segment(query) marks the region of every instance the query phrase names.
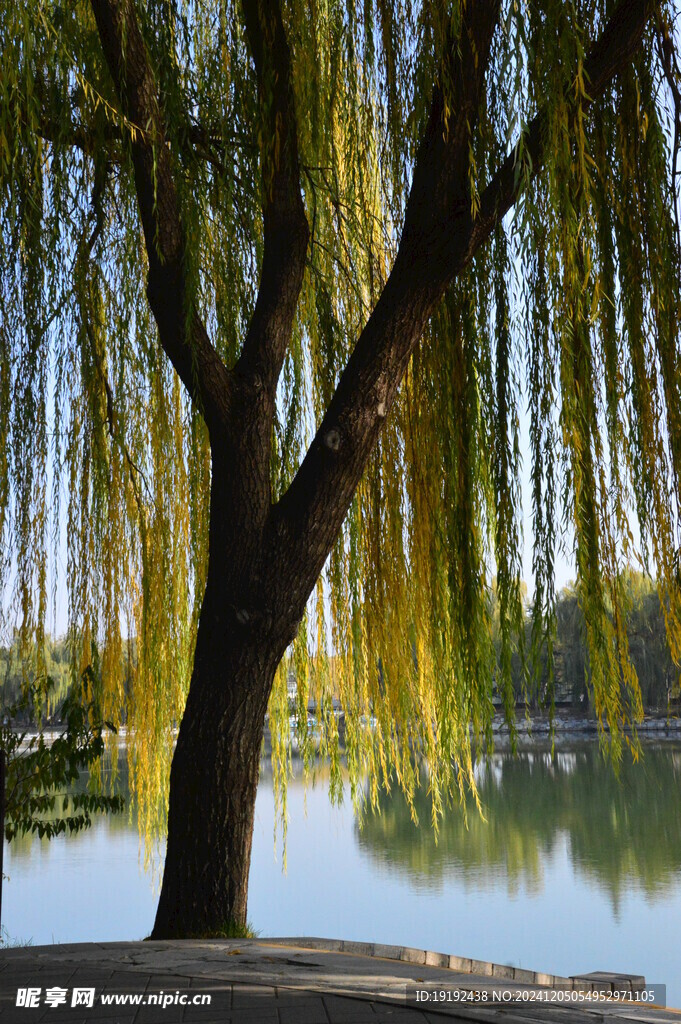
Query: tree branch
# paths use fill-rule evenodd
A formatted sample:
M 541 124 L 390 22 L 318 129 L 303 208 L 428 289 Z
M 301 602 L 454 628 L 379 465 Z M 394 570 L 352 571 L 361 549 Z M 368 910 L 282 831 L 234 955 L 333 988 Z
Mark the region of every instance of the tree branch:
M 113 163 L 121 163 L 120 149 L 121 135 L 115 126 L 108 124 L 107 129 L 103 134 L 98 133 L 80 122 L 72 122 L 65 128 L 64 124 L 48 114 L 44 112 L 38 121 L 37 132 L 42 139 L 55 145 L 61 143 L 79 149 L 87 156 L 94 157 L 102 148 L 102 142 L 107 146 L 107 158 Z M 119 148 L 118 156 L 114 148 L 117 144 Z
M 548 109 L 543 107 L 528 126 L 524 134 L 488 184 L 481 196 L 479 216 L 471 227 L 467 248 L 458 257 L 464 261 L 456 267 L 458 273 L 470 260 L 479 247 L 489 236 L 498 222 L 515 203 L 528 178 L 516 173 L 518 162 L 524 159 L 530 167 L 529 181 L 536 176 L 543 164 L 548 122 Z M 598 100 L 617 73 L 633 56 L 640 44 L 646 24 L 659 5 L 653 0 L 621 0 L 598 39 L 591 49 L 584 64 L 584 73 L 588 91 L 587 105 Z
M 56 146 L 65 145 L 81 150 L 86 156 L 93 157 L 101 153 L 102 146 L 106 146 L 108 162 L 121 165 L 124 161 L 124 134 L 117 125 L 108 121 L 96 128 L 75 120 L 66 124 L 51 111 L 43 109 L 37 121 L 37 134 L 44 140 Z M 196 159 L 213 166 L 222 174 L 228 173 L 235 178 L 233 170 L 226 165 L 223 141 L 219 135 L 200 123 L 190 123 L 180 127 L 180 146 L 183 153 L 190 147 Z M 245 147 L 246 143 L 236 137 L 228 140 L 231 147 L 240 146 Z M 148 136 L 147 140 L 151 145 L 154 137 L 139 128 L 141 136 Z
M 264 139 L 261 149 L 261 163 L 263 179 L 264 255 L 257 300 L 236 371 L 265 390 L 271 415 L 273 411 L 277 382 L 290 338 L 304 271 L 309 231 L 301 194 L 296 123 L 289 50 L 278 0 L 242 0 L 248 38 L 256 69 Z
M 210 429 L 223 428 L 229 420 L 232 377 L 215 350 L 187 292 L 186 266 L 186 244 L 168 145 L 166 141 L 161 108 L 147 51 L 134 9 L 134 0 L 90 0 L 105 57 L 127 119 L 140 128 L 135 134 L 131 145 L 136 189 L 149 263 L 147 293 L 158 327 L 161 344 L 192 398 L 198 405 Z
M 506 159 L 481 196 L 479 215 L 473 219 L 467 173 L 469 127 L 475 122 L 499 8 L 495 0 L 485 0 L 464 6 L 464 22 L 458 49 L 449 56 L 457 101 L 448 103 L 455 114 L 451 123 L 445 126 L 442 90 L 435 88 L 427 129 L 417 159 L 401 242 L 392 272 L 347 364 L 325 416 L 291 486 L 274 509 L 272 545 L 287 548 L 301 584 L 290 602 L 299 614 L 340 529 L 367 460 L 408 365 L 408 361 L 446 287 L 462 271 L 519 194 L 523 181 L 514 173 L 520 146 Z M 652 0 L 621 0 L 585 63 L 592 99 L 597 98 L 639 45 L 646 22 L 655 6 Z M 524 140 L 525 152 L 531 155 L 533 176 L 542 166 L 547 110 L 542 110 L 533 121 Z

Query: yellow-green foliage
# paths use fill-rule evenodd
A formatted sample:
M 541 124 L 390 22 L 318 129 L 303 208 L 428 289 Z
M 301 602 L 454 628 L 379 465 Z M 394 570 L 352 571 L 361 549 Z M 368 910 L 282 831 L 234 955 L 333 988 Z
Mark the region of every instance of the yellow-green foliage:
M 661 3 L 639 55 L 588 112 L 584 57 L 614 7 L 613 0 L 503 2 L 480 116 L 469 142 L 470 209 L 512 143 L 542 104 L 547 104 L 545 167 L 536 179 L 521 149 L 515 173 L 527 183 L 520 200 L 449 292 L 422 339 L 295 642 L 280 669 L 271 703 L 273 747 L 281 781 L 289 763 L 288 669 L 295 669 L 302 746 L 309 765 L 313 740 L 302 725 L 308 697 L 317 701 L 334 792 L 340 789 L 338 728 L 330 700 L 336 695 L 346 711 L 345 746 L 353 791 L 394 780 L 412 794 L 420 763 L 426 763 L 435 818 L 445 796 L 472 784 L 471 733 L 483 745 L 491 739 L 493 578 L 501 646 L 499 687 L 512 714 L 511 657 L 523 637 L 520 423 L 529 414 L 531 494 L 535 588 L 530 671 L 544 645 L 550 666 L 555 623 L 553 571 L 561 536 L 574 541 L 596 707 L 619 759 L 624 726 L 641 716 L 640 692 L 628 653 L 621 569 L 640 556 L 656 579 L 674 657 L 681 659 L 678 545 L 681 400 L 679 357 L 679 253 L 675 234 L 669 96 L 655 54 L 652 29 L 671 33 L 673 6 Z M 74 679 L 99 649 L 103 716 L 129 722 L 133 782 L 146 829 L 164 813 L 173 731 L 184 709 L 206 568 L 210 472 L 207 432 L 158 346 L 145 295 L 146 258 L 132 180 L 128 141 L 141 129 L 121 116 L 86 0 L 0 0 L 0 584 L 23 651 L 43 650 L 45 624 L 64 541 Z M 410 178 L 435 79 L 451 95 L 440 59 L 445 39 L 457 34 L 463 0 L 294 1 L 283 5 L 292 53 L 302 188 L 312 236 L 296 327 L 280 381 L 271 463 L 274 499 L 289 485 L 355 341 L 387 278 L 399 240 Z M 266 142 L 240 6 L 230 0 L 139 0 L 137 5 L 160 88 L 187 232 L 190 288 L 221 357 L 233 366 L 254 304 L 262 253 L 261 187 L 278 149 Z M 132 661 L 125 637 L 136 638 Z

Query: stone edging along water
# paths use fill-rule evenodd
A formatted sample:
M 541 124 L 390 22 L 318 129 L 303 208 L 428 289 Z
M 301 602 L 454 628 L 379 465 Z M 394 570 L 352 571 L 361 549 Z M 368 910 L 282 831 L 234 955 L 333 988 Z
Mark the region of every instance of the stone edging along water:
M 645 988 L 645 980 L 642 975 L 601 972 L 567 977 L 453 955 L 409 947 L 347 940 L 304 937 L 286 938 L 263 938 L 259 940 L 264 944 L 295 946 L 299 948 L 329 952 L 339 952 L 443 969 L 490 979 L 489 984 L 493 984 L 497 981 L 583 991 L 636 991 Z

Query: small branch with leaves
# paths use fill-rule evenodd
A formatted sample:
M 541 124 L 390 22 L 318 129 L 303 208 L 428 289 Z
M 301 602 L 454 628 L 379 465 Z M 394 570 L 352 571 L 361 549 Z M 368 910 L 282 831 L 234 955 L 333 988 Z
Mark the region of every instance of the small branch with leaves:
M 6 779 L 4 836 L 9 842 L 20 835 L 32 833 L 48 839 L 60 834 L 77 832 L 89 827 L 94 813 L 119 813 L 125 808 L 124 797 L 91 792 L 73 793 L 67 792 L 79 779 L 83 771 L 89 769 L 105 752 L 105 731 L 117 732 L 111 723 L 103 721 L 94 697 L 82 703 L 79 692 L 71 692 L 61 705 L 60 718 L 65 727 L 50 743 L 40 718 L 40 709 L 54 683 L 48 675 L 44 685 L 33 685 L 18 702 L 0 709 L 0 749 L 5 757 Z M 84 692 L 92 689 L 93 671 L 89 666 L 82 674 Z

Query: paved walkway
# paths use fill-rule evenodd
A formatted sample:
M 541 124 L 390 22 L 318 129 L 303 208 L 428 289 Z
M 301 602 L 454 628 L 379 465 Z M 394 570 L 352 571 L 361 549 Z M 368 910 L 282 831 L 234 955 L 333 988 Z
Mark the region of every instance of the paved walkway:
M 517 970 L 408 949 L 328 940 L 245 940 L 82 944 L 19 948 L 0 951 L 0 1024 L 56 1021 L 60 1024 L 92 1024 L 95 1020 L 121 1024 L 387 1024 L 444 1024 L 448 1020 L 527 1024 L 550 1020 L 559 1024 L 628 1024 L 632 1021 L 681 1024 L 681 1013 L 638 1004 L 585 1001 L 585 991 L 597 983 L 593 978 L 554 979 Z M 541 1002 L 529 997 L 539 977 L 547 984 L 546 995 L 558 981 L 573 988 L 561 988 L 564 1002 Z M 415 1002 L 416 992 L 469 992 L 471 1001 Z M 623 976 L 601 977 L 601 988 L 638 983 Z M 502 993 L 504 1002 L 493 1001 L 493 992 Z

